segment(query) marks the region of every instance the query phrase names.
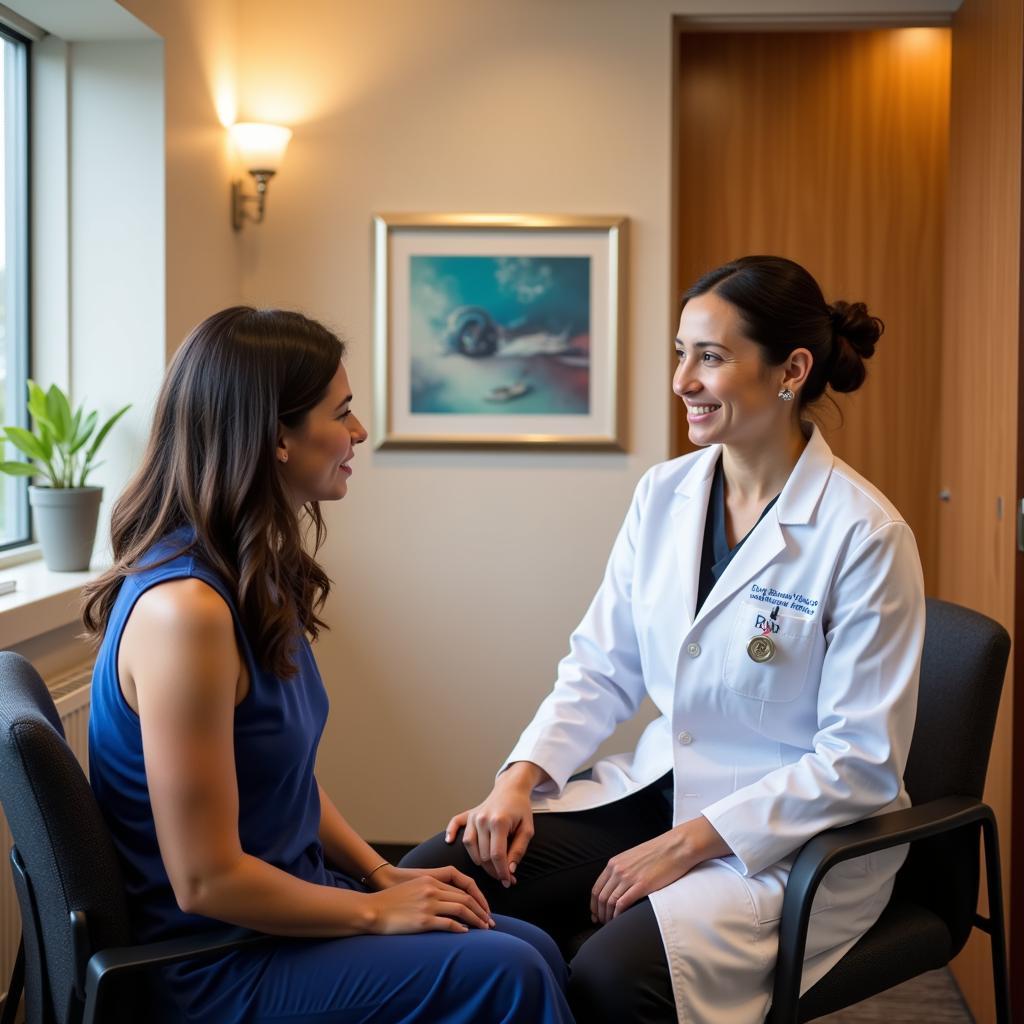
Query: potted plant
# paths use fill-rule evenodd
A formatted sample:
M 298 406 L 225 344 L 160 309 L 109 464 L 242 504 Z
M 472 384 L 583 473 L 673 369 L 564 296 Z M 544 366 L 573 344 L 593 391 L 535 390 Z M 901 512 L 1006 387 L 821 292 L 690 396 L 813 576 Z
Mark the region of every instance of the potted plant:
M 85 413 L 83 405 L 73 412 L 68 397 L 54 384 L 45 392 L 33 381 L 29 379 L 27 407 L 33 421 L 33 430 L 12 426 L 4 426 L 4 438 L 32 461 L 0 461 L 0 472 L 13 476 L 40 476 L 47 482 L 29 488 L 29 498 L 46 567 L 56 571 L 75 571 L 88 569 L 94 543 L 102 488 L 87 485 L 88 474 L 102 463 L 94 462 L 97 452 L 113 425 L 131 406 L 126 405 L 109 418 L 97 432 L 98 412 Z

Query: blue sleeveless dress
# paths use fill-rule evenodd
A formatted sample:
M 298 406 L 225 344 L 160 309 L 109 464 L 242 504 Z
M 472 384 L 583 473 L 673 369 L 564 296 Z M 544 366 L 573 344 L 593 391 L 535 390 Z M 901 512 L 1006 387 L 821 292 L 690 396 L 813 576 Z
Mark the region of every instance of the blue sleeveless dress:
M 142 559 L 143 570 L 125 579 L 111 612 L 94 668 L 89 733 L 90 780 L 120 856 L 136 938 L 148 941 L 223 927 L 221 922 L 180 911 L 162 862 L 148 792 L 139 719 L 123 698 L 116 667 L 122 632 L 136 601 L 148 588 L 173 580 L 194 577 L 214 589 L 232 609 L 239 648 L 249 670 L 250 691 L 234 711 L 234 744 L 239 803 L 239 837 L 244 851 L 312 884 L 366 891 L 356 880 L 327 866 L 319 839 L 320 803 L 314 770 L 317 748 L 328 713 L 328 699 L 307 638 L 296 639 L 297 676 L 285 681 L 258 666 L 225 582 L 188 549 L 193 533 L 184 528 L 168 536 Z M 568 1024 L 572 1019 L 563 995 L 566 967 L 549 936 L 523 922 L 497 917 L 498 928 L 458 934 L 438 932 L 399 936 L 357 936 L 339 939 L 290 939 L 163 971 L 157 985 L 161 1019 L 217 1024 L 358 1022 L 444 1024 L 497 1021 L 536 1024 Z

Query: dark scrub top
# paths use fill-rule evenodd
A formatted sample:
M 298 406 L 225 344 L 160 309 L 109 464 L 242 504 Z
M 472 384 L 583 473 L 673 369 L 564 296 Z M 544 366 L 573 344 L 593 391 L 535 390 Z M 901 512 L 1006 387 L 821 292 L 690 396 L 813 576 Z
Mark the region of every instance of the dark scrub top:
M 708 512 L 705 523 L 695 617 L 717 580 L 721 577 L 726 567 L 759 523 L 778 500 L 778 494 L 768 502 L 754 526 L 731 550 L 726 537 L 724 479 L 721 457 L 718 459 L 714 473 L 709 499 Z
M 703 539 L 695 617 L 700 610 L 714 585 L 724 572 L 729 563 L 756 527 L 777 501 L 778 494 L 766 505 L 754 526 L 734 547 L 730 548 L 726 534 L 726 515 L 723 471 L 721 457 L 716 464 L 710 492 Z M 673 806 L 673 777 L 670 773 L 659 782 L 662 792 L 669 804 Z

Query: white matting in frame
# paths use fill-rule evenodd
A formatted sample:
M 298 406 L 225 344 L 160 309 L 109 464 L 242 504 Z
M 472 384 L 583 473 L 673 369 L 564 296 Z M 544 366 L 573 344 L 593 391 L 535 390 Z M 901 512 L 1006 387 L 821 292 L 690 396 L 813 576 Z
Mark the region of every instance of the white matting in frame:
M 377 447 L 523 447 L 545 446 L 624 450 L 624 357 L 626 220 L 622 217 L 458 215 L 380 215 L 375 218 L 375 439 Z

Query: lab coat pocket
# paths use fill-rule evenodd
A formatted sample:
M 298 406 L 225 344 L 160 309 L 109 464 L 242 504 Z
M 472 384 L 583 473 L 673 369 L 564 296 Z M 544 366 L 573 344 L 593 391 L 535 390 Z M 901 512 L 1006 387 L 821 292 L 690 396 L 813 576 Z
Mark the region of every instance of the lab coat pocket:
M 726 687 L 742 696 L 768 702 L 782 702 L 794 700 L 804 688 L 812 659 L 815 635 L 819 628 L 816 618 L 802 616 L 780 608 L 775 620 L 771 620 L 772 607 L 757 601 L 743 601 L 735 615 L 728 647 L 723 663 L 723 680 Z M 755 661 L 748 649 L 748 645 L 754 637 L 770 639 L 772 651 L 769 660 Z
M 785 864 L 775 864 L 755 875 L 745 876 L 735 868 L 750 898 L 759 928 L 776 925 L 781 918 L 783 902 L 791 864 L 788 860 Z M 817 890 L 812 901 L 811 910 L 812 916 L 833 907 L 833 893 L 822 884 Z M 723 862 L 731 867 L 730 857 Z

